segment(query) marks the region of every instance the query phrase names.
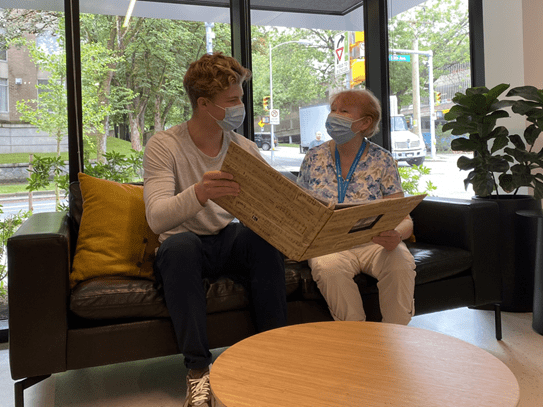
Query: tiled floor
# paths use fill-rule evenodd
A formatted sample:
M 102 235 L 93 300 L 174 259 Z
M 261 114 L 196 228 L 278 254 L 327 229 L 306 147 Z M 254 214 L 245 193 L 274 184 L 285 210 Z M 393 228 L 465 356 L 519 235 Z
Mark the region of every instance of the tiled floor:
M 182 406 L 185 392 L 184 380 L 186 373 L 181 356 L 175 356 L 151 360 L 122 364 L 106 367 L 85 369 L 58 374 L 25 391 L 25 407 L 66 407 L 70 406 L 85 407 L 138 407 L 142 406 L 159 407 Z M 534 332 L 531 327 L 532 313 L 502 313 L 503 327 L 503 340 L 499 343 L 494 336 L 494 321 L 493 312 L 463 308 L 455 310 L 414 317 L 410 325 L 443 333 L 459 338 L 482 348 L 499 358 L 511 369 L 519 382 L 521 398 L 519 407 L 539 407 L 543 405 L 543 336 Z M 10 377 L 7 344 L 0 344 L 0 406 L 13 407 L 13 382 Z M 213 351 L 215 358 L 221 353 L 223 349 Z

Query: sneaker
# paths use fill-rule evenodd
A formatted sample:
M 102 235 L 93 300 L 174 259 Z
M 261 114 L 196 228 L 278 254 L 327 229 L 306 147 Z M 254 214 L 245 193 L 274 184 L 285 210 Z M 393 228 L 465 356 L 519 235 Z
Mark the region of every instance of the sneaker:
M 183 407 L 216 407 L 215 399 L 212 394 L 209 381 L 209 367 L 206 371 L 196 374 L 191 370 L 187 376 L 187 391 L 185 403 Z

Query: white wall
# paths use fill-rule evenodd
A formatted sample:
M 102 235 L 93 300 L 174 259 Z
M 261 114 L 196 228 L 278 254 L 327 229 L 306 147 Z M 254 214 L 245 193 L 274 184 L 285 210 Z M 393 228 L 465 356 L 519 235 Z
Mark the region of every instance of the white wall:
M 543 89 L 543 0 L 484 0 L 483 5 L 485 60 L 485 76 L 487 88 L 505 82 L 514 86 L 531 85 Z M 502 124 L 508 127 L 511 132 L 522 132 L 525 127 L 526 123 L 521 117 L 513 119 L 506 119 Z M 543 136 L 540 136 L 535 146 L 535 151 L 539 151 L 543 146 Z
M 483 0 L 484 39 L 485 61 L 485 81 L 488 89 L 501 83 L 508 83 L 513 87 L 525 85 L 524 66 L 524 58 L 522 0 Z M 501 120 L 500 124 L 505 126 L 512 132 L 521 132 L 525 127 L 525 120 L 516 114 L 513 118 Z

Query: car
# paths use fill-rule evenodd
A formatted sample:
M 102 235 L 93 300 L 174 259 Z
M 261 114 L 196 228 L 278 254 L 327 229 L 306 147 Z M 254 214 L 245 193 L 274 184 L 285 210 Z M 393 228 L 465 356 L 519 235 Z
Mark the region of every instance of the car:
M 263 149 L 262 150 L 266 151 L 270 150 L 271 145 L 271 141 L 270 140 L 271 136 L 270 133 L 255 133 L 254 136 L 254 141 L 260 149 L 261 148 Z M 274 137 L 274 142 L 276 148 L 278 144 L 278 142 L 277 137 Z

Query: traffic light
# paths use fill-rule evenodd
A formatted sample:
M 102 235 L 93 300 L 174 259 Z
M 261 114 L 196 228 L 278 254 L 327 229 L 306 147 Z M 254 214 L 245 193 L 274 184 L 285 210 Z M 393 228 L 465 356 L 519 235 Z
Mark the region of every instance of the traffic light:
M 268 111 L 270 110 L 269 108 L 270 96 L 267 96 L 263 97 L 263 106 L 264 110 Z
M 435 103 L 436 105 L 441 104 L 441 92 L 437 92 L 436 90 L 435 95 Z

